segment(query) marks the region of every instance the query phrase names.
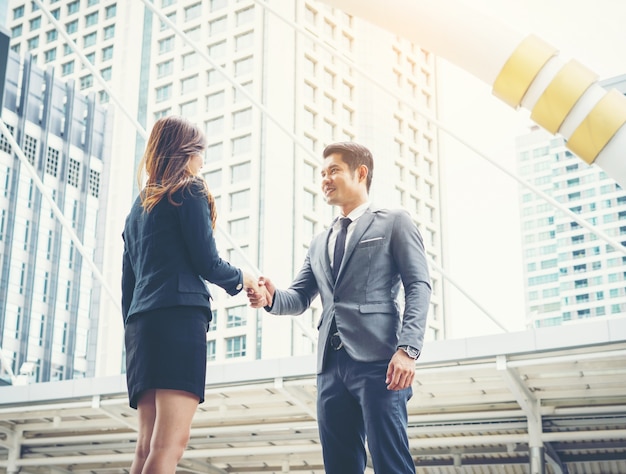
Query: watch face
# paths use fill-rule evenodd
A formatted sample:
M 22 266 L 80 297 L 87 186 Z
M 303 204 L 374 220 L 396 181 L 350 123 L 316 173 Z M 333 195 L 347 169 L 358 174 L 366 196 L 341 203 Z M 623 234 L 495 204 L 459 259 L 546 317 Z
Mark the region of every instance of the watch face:
M 416 359 L 419 355 L 419 351 L 409 346 L 405 346 L 401 348 L 412 358 Z

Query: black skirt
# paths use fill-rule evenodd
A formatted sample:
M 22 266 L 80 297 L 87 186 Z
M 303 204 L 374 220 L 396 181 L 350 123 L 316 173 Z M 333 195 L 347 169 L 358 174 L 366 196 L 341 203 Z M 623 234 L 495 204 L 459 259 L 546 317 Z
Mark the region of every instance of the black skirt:
M 130 406 L 136 409 L 141 393 L 149 389 L 167 389 L 182 390 L 197 395 L 201 404 L 204 400 L 207 349 L 206 334 L 211 313 L 208 308 L 185 306 L 178 306 L 140 313 L 131 317 L 125 328 L 126 374 Z

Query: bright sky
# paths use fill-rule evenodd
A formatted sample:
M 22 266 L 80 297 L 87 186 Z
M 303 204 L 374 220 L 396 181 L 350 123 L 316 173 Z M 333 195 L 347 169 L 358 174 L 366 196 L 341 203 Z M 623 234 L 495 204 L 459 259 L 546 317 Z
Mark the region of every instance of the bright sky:
M 492 315 L 512 331 L 524 329 L 523 290 L 517 183 L 481 158 L 449 139 L 443 138 L 442 145 L 446 161 L 443 175 L 447 232 L 447 268 L 453 278 Z M 626 0 L 475 0 L 470 4 L 493 14 L 523 33 L 533 33 L 559 49 L 562 60 L 577 59 L 604 79 L 626 73 Z M 526 133 L 529 122 L 527 111 L 515 111 L 491 95 L 491 87 L 445 61 L 441 61 L 439 95 L 442 121 L 457 134 L 471 142 L 483 152 L 511 171 L 515 172 L 514 136 Z M 448 338 L 500 333 L 500 329 L 460 293 L 452 289 L 449 306 L 451 319 L 448 329 Z

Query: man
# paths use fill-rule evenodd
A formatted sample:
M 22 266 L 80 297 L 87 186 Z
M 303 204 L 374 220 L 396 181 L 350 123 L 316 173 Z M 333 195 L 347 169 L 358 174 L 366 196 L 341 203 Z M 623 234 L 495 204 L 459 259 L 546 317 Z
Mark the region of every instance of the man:
M 321 295 L 323 310 L 318 326 L 318 421 L 326 474 L 363 474 L 366 466 L 365 440 L 366 436 L 375 472 L 379 474 L 414 474 L 415 470 L 408 443 L 407 428 L 407 403 L 411 396 L 416 361 L 422 347 L 431 291 L 423 241 L 407 212 L 378 209 L 369 203 L 369 190 L 372 178 L 373 158 L 368 149 L 355 143 L 336 143 L 325 148 L 322 172 L 322 189 L 328 203 L 339 207 L 342 215 L 328 230 L 314 237 L 302 268 L 287 291 L 276 289 L 270 279 L 261 276 L 259 284 L 265 286 L 271 302 L 265 309 L 273 314 L 301 314 L 317 295 Z M 397 300 L 401 282 L 404 288 L 405 306 L 401 316 Z M 253 307 L 261 307 L 265 299 L 250 298 Z

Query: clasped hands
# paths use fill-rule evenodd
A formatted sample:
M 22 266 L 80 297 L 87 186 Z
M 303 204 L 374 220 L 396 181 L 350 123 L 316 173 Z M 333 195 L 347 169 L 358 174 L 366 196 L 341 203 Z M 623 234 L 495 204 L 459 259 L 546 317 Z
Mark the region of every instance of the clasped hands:
M 271 281 L 266 277 L 261 276 L 257 279 L 250 275 L 244 273 L 244 287 L 251 306 L 253 308 L 260 308 L 268 306 L 272 306 L 273 299 L 275 288 Z

